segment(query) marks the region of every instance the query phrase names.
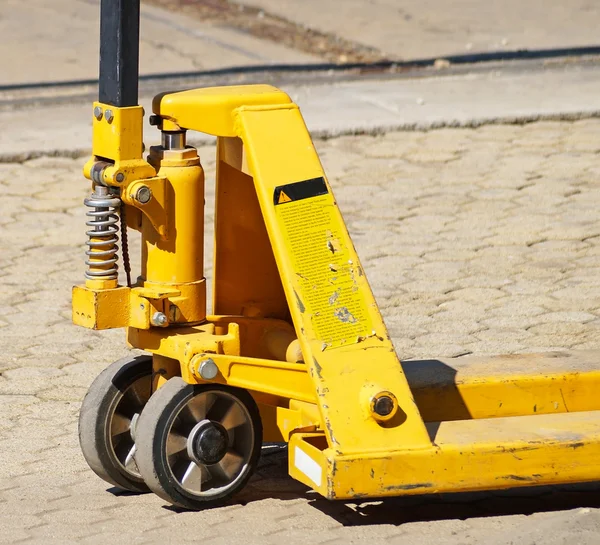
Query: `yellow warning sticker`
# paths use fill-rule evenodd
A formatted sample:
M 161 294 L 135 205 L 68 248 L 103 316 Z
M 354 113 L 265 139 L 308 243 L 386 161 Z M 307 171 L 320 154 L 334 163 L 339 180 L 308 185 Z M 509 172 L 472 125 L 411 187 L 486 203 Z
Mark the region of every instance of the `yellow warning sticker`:
M 292 199 L 283 191 L 280 191 L 278 200 L 277 204 L 285 203 L 287 202 L 291 202 Z
M 363 274 L 357 257 L 331 194 L 326 194 L 312 198 L 296 200 L 282 207 L 276 206 L 277 216 L 287 241 L 295 277 L 296 300 L 306 324 L 316 339 L 322 341 L 324 350 L 356 343 L 372 334 L 372 325 L 367 306 L 359 286 Z

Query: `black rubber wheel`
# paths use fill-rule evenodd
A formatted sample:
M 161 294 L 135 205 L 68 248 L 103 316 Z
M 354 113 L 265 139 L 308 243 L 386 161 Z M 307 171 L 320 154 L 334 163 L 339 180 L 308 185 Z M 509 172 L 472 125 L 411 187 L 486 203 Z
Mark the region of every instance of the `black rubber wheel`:
M 176 506 L 192 510 L 197 510 L 221 504 L 244 486 L 256 468 L 262 445 L 262 425 L 256 403 L 247 391 L 220 385 L 190 385 L 179 377 L 174 377 L 158 390 L 149 401 L 138 421 L 136 434 L 137 444 L 136 458 L 140 472 L 149 488 L 160 497 Z
M 134 457 L 136 449 L 134 435 L 137 421 L 152 392 L 152 356 L 141 355 L 134 357 L 127 357 L 115 362 L 105 369 L 92 383 L 82 403 L 79 418 L 79 441 L 85 459 L 92 470 L 105 481 L 117 487 L 134 492 L 148 492 L 149 490 L 141 476 Z

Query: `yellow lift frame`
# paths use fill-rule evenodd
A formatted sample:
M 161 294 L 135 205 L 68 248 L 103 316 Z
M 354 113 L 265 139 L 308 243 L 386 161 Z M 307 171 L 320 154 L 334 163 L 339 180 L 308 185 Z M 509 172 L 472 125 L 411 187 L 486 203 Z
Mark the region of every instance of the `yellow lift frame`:
M 153 354 L 153 389 L 157 389 L 178 375 L 188 384 L 220 384 L 249 391 L 260 410 L 264 441 L 289 441 L 289 474 L 326 497 L 341 499 L 489 489 L 598 480 L 600 476 L 600 368 L 594 353 L 563 353 L 400 363 L 299 109 L 284 92 L 265 84 L 201 89 L 160 95 L 154 99 L 152 120 L 163 132 L 163 146 L 152 148 L 148 163 L 142 157 L 142 108 L 94 103 L 93 157 L 85 167 L 86 176 L 121 200 L 129 226 L 142 232 L 143 271 L 139 281 L 131 287 L 120 286 L 107 272 L 105 237 L 89 253 L 90 274 L 85 285 L 73 288 L 74 323 L 96 329 L 125 326 L 130 345 Z M 214 262 L 213 315 L 207 316 L 203 267 L 203 174 L 195 148 L 180 144 L 187 129 L 217 136 L 216 213 Z

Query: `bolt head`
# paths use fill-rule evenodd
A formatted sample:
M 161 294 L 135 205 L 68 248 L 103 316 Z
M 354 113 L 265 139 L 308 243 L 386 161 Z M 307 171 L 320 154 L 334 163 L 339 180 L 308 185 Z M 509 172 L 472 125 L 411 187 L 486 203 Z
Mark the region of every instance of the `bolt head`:
M 99 122 L 102 118 L 103 114 L 102 108 L 100 106 L 96 106 L 93 111 L 95 119 L 96 118 Z
M 114 114 L 112 110 L 108 109 L 106 109 L 104 113 L 105 118 L 108 123 L 110 123 L 112 122 L 114 118 Z
M 150 188 L 146 186 L 141 186 L 136 192 L 135 196 L 135 200 L 142 204 L 146 204 L 147 203 L 151 200 L 152 196 L 152 192 Z
M 189 436 L 187 448 L 190 458 L 204 465 L 212 465 L 218 463 L 226 454 L 228 450 L 229 440 L 229 436 L 227 431 L 223 425 L 218 422 L 203 420 L 194 427 Z
M 125 177 L 125 176 L 122 172 L 118 172 L 120 173 L 117 173 L 115 178 L 117 182 L 121 183 L 122 182 L 124 181 Z
M 202 379 L 207 380 L 212 380 L 217 376 L 218 372 L 218 368 L 214 361 L 210 357 L 209 359 L 202 361 L 199 367 L 199 373 Z
M 159 327 L 164 327 L 168 325 L 168 321 L 167 317 L 164 313 L 160 312 L 155 312 L 152 317 L 151 322 L 152 325 Z
M 394 408 L 394 402 L 391 397 L 384 395 L 375 400 L 373 408 L 375 413 L 380 416 L 384 417 L 389 416 L 392 412 Z

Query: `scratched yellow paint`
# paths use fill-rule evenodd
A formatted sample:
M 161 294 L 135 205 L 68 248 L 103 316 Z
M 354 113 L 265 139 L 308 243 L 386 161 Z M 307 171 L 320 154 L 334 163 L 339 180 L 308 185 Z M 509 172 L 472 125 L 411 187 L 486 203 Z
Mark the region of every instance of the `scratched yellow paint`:
M 235 114 L 235 124 L 244 147 L 249 173 L 253 178 L 260 207 L 307 370 L 312 381 L 328 445 L 345 454 L 388 451 L 391 444 L 420 449 L 431 444 L 374 298 L 331 190 L 326 183 L 323 169 L 297 105 L 266 105 L 262 107 L 240 107 Z M 371 408 L 371 397 L 383 391 L 391 392 L 399 401 L 397 419 L 383 426 L 374 418 Z M 279 203 L 282 191 L 292 202 Z
M 433 442 L 431 446 L 419 449 L 410 449 L 391 444 L 388 452 L 344 456 L 318 442 L 318 435 L 297 433 L 291 437 L 289 449 L 290 454 L 289 467 L 290 475 L 313 488 L 327 498 L 346 499 L 369 496 L 376 497 L 434 493 L 502 489 L 525 486 L 597 481 L 600 477 L 600 472 L 597 461 L 600 454 L 600 424 L 597 411 L 444 422 L 428 426 Z M 311 458 L 323 478 L 315 484 L 296 462 L 299 450 Z

